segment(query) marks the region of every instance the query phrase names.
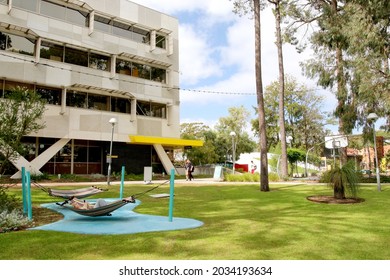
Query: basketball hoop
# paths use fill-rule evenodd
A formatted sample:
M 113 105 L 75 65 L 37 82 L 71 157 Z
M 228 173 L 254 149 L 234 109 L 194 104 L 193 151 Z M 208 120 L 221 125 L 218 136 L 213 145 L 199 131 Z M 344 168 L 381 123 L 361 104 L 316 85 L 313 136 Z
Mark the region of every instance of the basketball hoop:
M 325 146 L 327 149 L 331 149 L 344 148 L 348 146 L 348 141 L 347 136 L 343 135 L 334 135 L 332 136 L 326 136 L 325 139 Z

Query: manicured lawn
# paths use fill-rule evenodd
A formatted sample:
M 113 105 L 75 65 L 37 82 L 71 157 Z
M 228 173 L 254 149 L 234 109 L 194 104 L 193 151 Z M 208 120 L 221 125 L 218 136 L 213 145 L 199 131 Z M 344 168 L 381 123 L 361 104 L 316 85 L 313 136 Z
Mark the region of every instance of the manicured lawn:
M 281 260 L 372 260 L 390 260 L 390 215 L 389 211 L 390 193 L 390 184 L 382 184 L 382 192 L 378 192 L 375 185 L 363 185 L 359 196 L 365 199 L 364 203 L 344 205 L 319 204 L 308 201 L 306 196 L 333 193 L 328 187 L 321 185 L 299 185 L 279 184 L 271 185 L 271 191 L 266 193 L 259 191 L 258 183 L 250 185 L 238 183 L 234 185 L 221 183 L 220 185 L 205 186 L 192 184 L 176 186 L 174 216 L 198 219 L 204 222 L 203 226 L 197 229 L 124 235 L 85 235 L 47 231 L 20 231 L 0 234 L 0 260 L 30 260 L 34 259 L 45 260 L 81 260 L 117 260 L 121 259 L 134 260 L 176 259 L 181 260 L 253 260 L 258 259 Z M 168 215 L 168 200 L 152 198 L 146 195 L 139 198 L 143 203 L 135 210 L 141 213 L 157 215 Z M 36 205 L 54 200 L 39 190 L 33 189 L 33 201 Z M 151 187 L 143 185 L 125 186 L 125 195 L 141 192 Z M 118 187 L 110 186 L 113 190 L 96 197 L 118 197 Z M 169 186 L 164 185 L 159 188 L 158 192 L 169 192 Z M 21 190 L 11 190 L 19 194 Z

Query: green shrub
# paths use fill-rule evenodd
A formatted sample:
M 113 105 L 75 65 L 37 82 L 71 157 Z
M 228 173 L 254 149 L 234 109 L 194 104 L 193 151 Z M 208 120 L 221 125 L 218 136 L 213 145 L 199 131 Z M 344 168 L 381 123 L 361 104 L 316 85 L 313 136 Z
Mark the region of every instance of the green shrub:
M 4 210 L 0 213 L 0 233 L 11 231 L 19 230 L 31 226 L 32 222 L 26 217 L 23 214 L 21 210 L 17 209 L 13 209 L 12 211 Z
M 251 173 L 231 174 L 224 174 L 225 180 L 229 182 L 260 182 L 260 174 L 256 172 L 257 173 L 251 174 Z M 269 181 L 274 182 L 279 181 L 279 177 L 277 173 L 270 172 L 268 175 Z
M 20 200 L 13 195 L 7 194 L 8 187 L 0 186 L 0 233 L 23 228 L 28 227 L 31 223 L 23 214 L 21 210 L 22 205 Z
M 14 196 L 16 195 L 11 195 L 7 193 L 7 191 L 8 187 L 4 186 L 0 186 L 0 211 L 4 211 L 4 210 L 8 211 L 12 211 L 21 207 L 21 201 Z

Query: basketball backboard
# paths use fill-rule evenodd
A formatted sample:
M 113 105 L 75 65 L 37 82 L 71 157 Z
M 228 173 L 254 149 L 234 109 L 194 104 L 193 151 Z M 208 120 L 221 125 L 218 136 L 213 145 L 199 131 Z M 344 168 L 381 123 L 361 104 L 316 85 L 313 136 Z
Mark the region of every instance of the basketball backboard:
M 344 135 L 334 135 L 330 136 L 326 136 L 325 139 L 325 147 L 328 149 L 332 149 L 343 148 L 348 146 L 348 138 Z

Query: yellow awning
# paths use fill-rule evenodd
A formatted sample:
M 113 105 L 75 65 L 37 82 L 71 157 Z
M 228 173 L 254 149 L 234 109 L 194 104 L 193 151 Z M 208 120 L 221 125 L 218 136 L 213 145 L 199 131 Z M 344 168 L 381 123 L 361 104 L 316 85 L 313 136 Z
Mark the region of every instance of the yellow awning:
M 133 144 L 149 144 L 147 145 L 160 144 L 166 146 L 180 146 L 187 147 L 185 146 L 198 147 L 203 146 L 203 141 L 199 140 L 192 140 L 176 138 L 160 137 L 147 136 L 137 135 L 129 135 L 130 143 Z

